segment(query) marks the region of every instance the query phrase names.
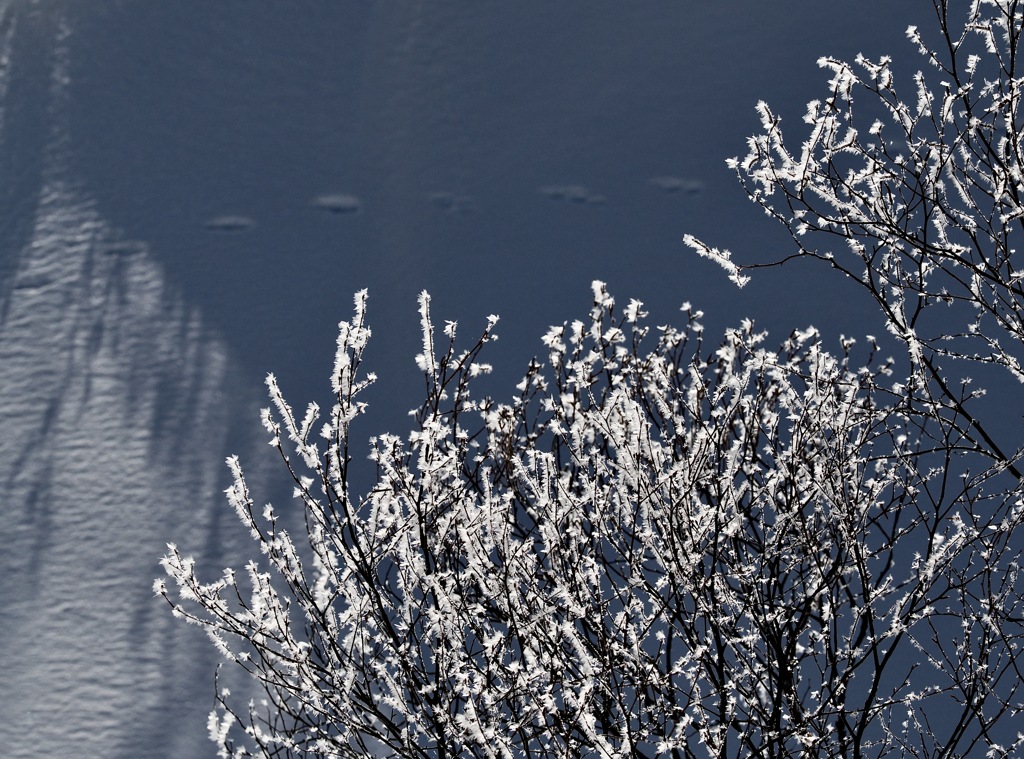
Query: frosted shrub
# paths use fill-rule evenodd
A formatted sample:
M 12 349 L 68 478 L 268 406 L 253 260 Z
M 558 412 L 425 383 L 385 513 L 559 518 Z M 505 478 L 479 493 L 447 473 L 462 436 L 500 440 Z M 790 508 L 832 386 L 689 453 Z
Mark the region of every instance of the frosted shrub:
M 1024 383 L 1024 274 L 1017 251 L 1024 222 L 1024 84 L 1023 5 L 1011 0 L 977 0 L 961 3 L 933 0 L 938 33 L 908 27 L 907 36 L 927 66 L 909 81 L 899 82 L 890 56 L 873 61 L 859 55 L 853 63 L 825 57 L 818 64 L 832 75 L 824 97 L 809 102 L 804 119 L 808 134 L 796 150 L 785 139 L 780 118 L 763 102 L 758 105 L 762 132 L 750 138 L 746 157 L 729 160 L 753 201 L 788 230 L 796 247 L 791 256 L 821 260 L 859 286 L 879 307 L 889 332 L 905 345 L 914 370 L 906 395 L 927 416 L 941 416 L 980 452 L 1005 465 L 1020 479 L 1014 446 L 999 442 L 996 419 L 985 420 L 963 396 L 968 371 L 993 376 L 992 368 Z M 757 266 L 737 266 L 727 251 L 717 252 L 731 279 L 743 282 Z M 688 237 L 687 243 L 706 256 L 710 246 Z
M 794 334 L 774 351 L 748 321 L 705 352 L 698 313 L 685 306 L 685 326 L 652 328 L 635 300 L 616 317 L 614 300 L 598 282 L 590 318 L 552 329 L 544 338 L 548 361 L 531 364 L 512 401 L 502 404 L 472 393 L 496 319 L 469 350 L 458 350 L 454 324 L 438 350 L 426 295 L 421 298 L 423 349 L 417 360 L 429 387 L 411 434 L 372 439 L 369 453 L 378 474 L 366 493 L 350 490 L 351 428 L 365 409 L 357 397 L 373 378 L 360 372 L 366 340 L 365 293 L 357 295 L 355 317 L 341 326 L 332 384 L 337 402 L 323 425 L 314 405 L 298 420 L 268 377 L 273 407 L 263 419 L 294 483 L 306 530 L 301 542 L 281 530 L 273 507 L 257 508 L 236 460 L 228 498 L 262 550 L 262 561 L 203 584 L 192 562 L 172 546 L 163 563 L 177 591 L 157 586 L 177 614 L 205 628 L 227 660 L 246 669 L 266 691 L 265 703 L 237 704 L 224 692 L 210 730 L 226 756 L 638 756 L 937 755 L 945 745 L 958 755 L 980 745 L 1010 755 L 1018 738 L 1000 727 L 1018 707 L 1014 653 L 1020 635 L 1019 530 L 1021 507 L 1016 491 L 990 496 L 982 486 L 1000 475 L 962 472 L 956 444 L 940 451 L 904 422 L 885 362 L 869 344 L 857 363 L 852 339 L 831 355 L 813 330 Z

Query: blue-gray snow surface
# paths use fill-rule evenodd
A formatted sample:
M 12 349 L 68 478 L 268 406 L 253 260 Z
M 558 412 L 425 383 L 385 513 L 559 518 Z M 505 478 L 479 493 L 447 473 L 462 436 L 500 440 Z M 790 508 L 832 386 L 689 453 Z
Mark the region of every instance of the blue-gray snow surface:
M 0 0 L 0 634 L 0 755 L 7 757 L 209 757 L 216 752 L 205 736 L 216 656 L 201 632 L 173 619 L 151 589 L 167 541 L 194 553 L 211 578 L 246 554 L 248 540 L 223 501 L 225 454 L 240 453 L 258 487 L 277 473 L 256 426 L 263 372 L 274 370 L 293 404 L 324 398 L 337 321 L 349 316 L 352 292 L 368 286 L 374 338 L 368 358 L 382 377 L 361 435 L 403 427 L 417 387 L 415 294 L 430 289 L 437 319 L 456 319 L 467 337 L 483 326 L 487 313 L 501 314 L 493 392 L 506 395 L 548 326 L 585 313 L 592 279 L 606 280 L 619 298 L 642 298 L 662 322 L 690 299 L 720 325 L 750 316 L 784 329 L 808 323 L 862 332 L 864 312 L 847 312 L 834 296 L 768 273 L 740 293 L 679 243 L 686 231 L 751 257 L 784 242 L 748 204 L 723 163 L 757 127 L 753 104 L 764 97 L 794 126 L 828 77 L 813 64 L 819 55 L 892 54 L 917 66 L 902 30 L 931 11 L 927 1 L 651 2 L 627 4 L 602 0 L 492 2 L 192 0 Z

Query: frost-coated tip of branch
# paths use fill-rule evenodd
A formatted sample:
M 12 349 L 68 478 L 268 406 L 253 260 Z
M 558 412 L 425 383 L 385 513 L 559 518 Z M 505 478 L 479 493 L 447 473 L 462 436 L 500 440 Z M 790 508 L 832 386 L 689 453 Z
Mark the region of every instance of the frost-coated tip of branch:
M 614 299 L 608 292 L 606 283 L 600 280 L 593 280 L 591 284 L 595 305 L 606 308 L 611 308 L 614 304 Z
M 430 296 L 427 290 L 422 290 L 418 298 L 423 344 L 423 351 L 416 356 L 416 364 L 421 371 L 433 373 L 435 369 L 435 355 L 433 341 L 433 329 L 430 314 Z
M 273 373 L 268 373 L 265 379 L 265 383 L 268 389 L 268 393 L 276 408 L 289 433 L 289 437 L 294 441 L 298 439 L 298 431 L 296 427 L 293 413 L 291 407 L 285 400 L 279 388 L 276 377 Z
M 332 389 L 336 396 L 350 398 L 360 389 L 376 379 L 371 375 L 367 375 L 364 383 L 358 384 L 355 380 L 355 368 L 361 360 L 362 354 L 373 332 L 365 325 L 366 306 L 368 299 L 368 291 L 364 289 L 356 293 L 354 300 L 354 315 L 351 322 L 342 321 L 338 324 L 339 329 L 332 381 Z
M 628 323 L 635 324 L 648 316 L 648 312 L 643 310 L 642 311 L 643 302 L 636 299 L 631 299 L 629 304 L 624 310 L 624 315 Z
M 742 274 L 740 268 L 731 261 L 731 251 L 724 249 L 713 248 L 687 233 L 683 238 L 683 243 L 694 250 L 700 255 L 711 260 L 719 265 L 728 273 L 730 281 L 740 288 L 749 282 L 750 277 Z
M 310 404 L 303 420 L 301 428 L 296 424 L 296 420 L 291 407 L 285 400 L 281 392 L 274 374 L 269 372 L 265 381 L 268 388 L 269 394 L 288 432 L 289 438 L 309 465 L 314 465 L 318 457 L 318 453 L 315 446 L 310 446 L 307 441 L 312 425 L 317 419 L 319 415 L 319 407 L 315 404 Z M 263 424 L 273 436 L 271 443 L 276 446 L 279 442 L 277 430 L 270 415 L 264 413 Z

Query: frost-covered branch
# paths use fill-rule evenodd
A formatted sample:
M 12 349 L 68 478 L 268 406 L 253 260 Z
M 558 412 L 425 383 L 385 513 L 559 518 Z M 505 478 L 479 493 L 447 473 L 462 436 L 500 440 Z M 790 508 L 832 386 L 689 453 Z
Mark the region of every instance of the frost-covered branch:
M 888 56 L 875 61 L 859 56 L 851 63 L 827 57 L 818 62 L 831 76 L 824 98 L 809 102 L 804 120 L 808 134 L 796 151 L 784 137 L 781 120 L 765 103 L 758 104 L 762 131 L 749 139 L 747 156 L 729 160 L 753 200 L 790 231 L 798 256 L 821 259 L 865 289 L 879 307 L 890 332 L 906 346 L 918 380 L 909 390 L 924 415 L 943 415 L 983 451 L 1021 477 L 1014 463 L 1020 442 L 999 443 L 998 425 L 961 394 L 969 362 L 997 368 L 1018 382 L 1024 381 L 1024 273 L 1016 251 L 1024 224 L 1024 116 L 1022 109 L 1021 38 L 1024 10 L 1016 0 L 983 0 L 962 4 L 933 0 L 938 28 L 932 35 L 912 25 L 906 34 L 928 65 L 908 82 L 900 84 Z M 730 262 L 730 277 L 746 276 L 755 266 L 737 267 Z
M 240 705 L 222 690 L 210 730 L 225 756 L 563 757 L 936 756 L 988 751 L 1008 757 L 1022 748 L 1012 727 L 1021 705 L 1016 650 L 1022 641 L 1020 561 L 1023 508 L 1015 486 L 1001 490 L 998 470 L 970 471 L 972 446 L 945 428 L 906 414 L 891 363 L 847 340 L 836 354 L 826 350 L 814 330 L 793 333 L 777 350 L 747 321 L 707 350 L 698 312 L 684 306 L 684 327 L 651 327 L 638 300 L 617 314 L 614 299 L 598 281 L 589 318 L 552 328 L 545 337 L 547 364 L 533 361 L 508 402 L 475 395 L 481 352 L 493 338 L 494 316 L 472 348 L 459 350 L 454 323 L 445 328 L 448 347 L 439 351 L 427 297 L 420 300 L 426 394 L 408 436 L 379 435 L 368 448 L 377 476 L 365 493 L 353 493 L 346 468 L 366 381 L 357 373 L 368 335 L 363 294 L 352 322 L 341 325 L 334 379 L 335 404 L 319 444 L 311 439 L 318 412 L 314 406 L 299 423 L 272 383 L 266 425 L 291 477 L 306 531 L 301 542 L 280 528 L 274 508 L 257 509 L 236 460 L 228 500 L 261 549 L 262 559 L 205 584 L 192 561 L 172 546 L 163 563 L 174 587 L 156 586 L 177 614 L 203 627 L 231 666 L 241 666 L 262 684 L 266 702 Z

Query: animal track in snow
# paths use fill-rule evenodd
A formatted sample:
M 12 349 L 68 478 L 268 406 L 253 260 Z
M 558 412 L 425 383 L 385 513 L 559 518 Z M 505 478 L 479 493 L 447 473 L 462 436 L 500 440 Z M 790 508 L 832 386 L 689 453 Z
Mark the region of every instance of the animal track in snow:
M 337 193 L 333 194 L 326 194 L 318 196 L 312 201 L 312 205 L 317 208 L 339 215 L 354 214 L 359 213 L 362 209 L 362 202 L 359 197 L 351 194 L 343 193 Z
M 205 227 L 210 230 L 224 232 L 231 232 L 244 231 L 250 229 L 255 226 L 254 220 L 249 217 L 241 215 L 222 215 L 210 219 L 205 223 Z
M 606 202 L 606 196 L 591 193 L 587 186 L 576 184 L 567 185 L 550 185 L 539 188 L 539 192 L 554 201 L 561 201 L 576 204 L 600 205 Z
M 704 188 L 704 184 L 698 180 L 673 176 L 658 176 L 649 178 L 649 183 L 669 193 L 681 192 L 685 194 L 692 195 L 702 192 Z
M 470 213 L 476 209 L 476 204 L 474 199 L 468 195 L 461 195 L 445 191 L 439 191 L 428 194 L 428 198 L 433 205 L 440 210 L 448 214 L 459 214 Z

